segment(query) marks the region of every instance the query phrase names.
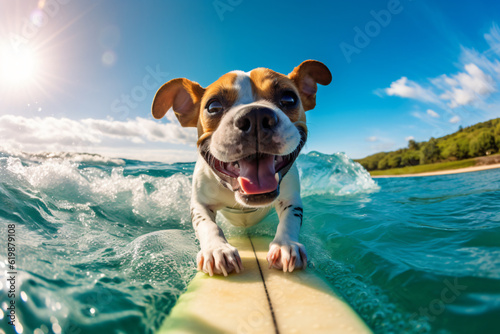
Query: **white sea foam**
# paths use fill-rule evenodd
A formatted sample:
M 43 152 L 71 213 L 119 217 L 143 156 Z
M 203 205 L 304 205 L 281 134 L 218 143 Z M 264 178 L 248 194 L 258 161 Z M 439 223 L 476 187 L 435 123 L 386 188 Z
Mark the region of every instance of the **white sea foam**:
M 26 187 L 50 197 L 55 202 L 63 207 L 73 206 L 84 205 L 88 203 L 110 207 L 115 212 L 123 212 L 143 218 L 146 222 L 155 225 L 160 225 L 167 220 L 178 219 L 182 222 L 189 222 L 189 201 L 191 193 L 191 177 L 181 173 L 176 173 L 167 177 L 156 177 L 145 174 L 135 175 L 124 175 L 124 168 L 110 166 L 105 170 L 94 167 L 81 168 L 80 164 L 67 159 L 47 159 L 41 163 L 23 161 L 16 157 L 0 158 L 0 172 L 13 181 L 24 183 Z

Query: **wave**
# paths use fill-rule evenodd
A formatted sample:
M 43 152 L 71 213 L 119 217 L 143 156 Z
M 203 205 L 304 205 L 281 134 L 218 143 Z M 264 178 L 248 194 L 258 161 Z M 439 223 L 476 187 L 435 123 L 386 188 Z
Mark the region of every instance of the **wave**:
M 39 183 L 47 182 L 52 183 L 56 182 L 64 175 L 66 185 L 76 182 L 81 183 L 81 177 L 88 179 L 88 173 L 81 168 L 104 167 L 119 167 L 126 168 L 129 173 L 137 175 L 145 174 L 153 176 L 169 176 L 180 171 L 186 175 L 190 174 L 194 168 L 194 163 L 180 163 L 172 164 L 113 158 L 97 154 L 66 152 L 51 152 L 29 153 L 18 151 L 0 151 L 0 157 L 19 160 L 10 160 L 10 169 L 14 168 L 15 162 L 22 165 L 28 163 L 39 163 L 32 166 L 23 166 L 28 170 L 33 168 L 34 175 L 31 171 L 26 174 L 32 182 Z M 296 159 L 301 181 L 302 192 L 303 196 L 328 194 L 335 195 L 350 195 L 375 191 L 379 189 L 377 184 L 360 164 L 353 161 L 344 153 L 337 153 L 329 155 L 313 151 L 307 154 L 302 154 Z M 115 186 L 119 187 L 122 180 L 118 180 L 115 175 Z M 93 182 L 100 178 L 93 175 L 88 182 Z M 37 174 L 39 179 L 41 170 L 43 170 L 43 181 L 37 179 Z M 161 172 L 162 169 L 168 171 L 167 175 Z M 23 173 L 21 169 L 17 168 L 19 173 Z M 72 176 L 67 175 L 69 172 Z
M 74 152 L 41 152 L 31 153 L 18 150 L 8 150 L 4 148 L 0 150 L 0 157 L 15 157 L 24 160 L 42 162 L 48 160 L 63 160 L 80 163 L 100 165 L 125 165 L 125 159 L 107 157 L 99 154 Z
M 353 161 L 344 153 L 337 153 L 329 155 L 313 151 L 307 154 L 300 155 L 297 161 L 301 183 L 302 190 L 301 191 L 304 196 L 329 194 L 338 195 L 350 195 L 377 191 L 379 187 L 366 170 L 358 163 Z

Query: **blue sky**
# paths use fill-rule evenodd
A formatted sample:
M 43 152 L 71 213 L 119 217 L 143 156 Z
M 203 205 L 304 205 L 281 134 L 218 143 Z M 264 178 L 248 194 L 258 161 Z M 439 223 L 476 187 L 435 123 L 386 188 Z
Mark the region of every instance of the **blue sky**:
M 500 3 L 496 1 L 427 1 L 423 0 L 357 1 L 259 1 L 240 0 L 194 1 L 42 0 L 0 1 L 0 86 L 0 146 L 28 151 L 81 150 L 118 156 L 170 161 L 193 160 L 195 132 L 180 128 L 172 116 L 157 122 L 150 115 L 150 105 L 156 89 L 171 78 L 186 77 L 206 86 L 228 71 L 239 69 L 247 71 L 257 67 L 267 67 L 286 74 L 305 59 L 316 59 L 326 63 L 334 77 L 331 85 L 319 88 L 316 109 L 307 112 L 310 134 L 306 149 L 330 153 L 342 151 L 354 158 L 406 146 L 409 137 L 421 141 L 456 131 L 459 125 L 465 126 L 500 116 L 499 84 L 500 80 Z

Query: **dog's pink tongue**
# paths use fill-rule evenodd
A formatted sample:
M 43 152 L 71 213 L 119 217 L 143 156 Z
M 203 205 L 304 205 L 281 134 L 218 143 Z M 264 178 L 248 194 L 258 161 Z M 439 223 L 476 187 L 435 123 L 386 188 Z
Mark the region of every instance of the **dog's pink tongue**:
M 258 194 L 270 192 L 277 189 L 278 183 L 275 177 L 274 155 L 266 155 L 265 157 L 249 161 L 244 159 L 239 161 L 240 171 L 238 181 L 243 191 L 247 194 Z

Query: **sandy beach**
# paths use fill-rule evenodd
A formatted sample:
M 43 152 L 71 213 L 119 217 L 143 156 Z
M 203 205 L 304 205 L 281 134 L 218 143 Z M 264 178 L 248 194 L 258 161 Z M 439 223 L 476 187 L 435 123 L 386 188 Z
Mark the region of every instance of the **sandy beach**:
M 372 176 L 372 178 L 385 178 L 406 177 L 410 177 L 431 176 L 440 175 L 457 174 L 461 173 L 474 172 L 486 170 L 500 168 L 500 163 L 496 163 L 498 164 L 483 165 L 457 169 L 449 170 L 445 170 L 432 172 L 428 172 L 413 174 L 389 175 L 380 175 Z

